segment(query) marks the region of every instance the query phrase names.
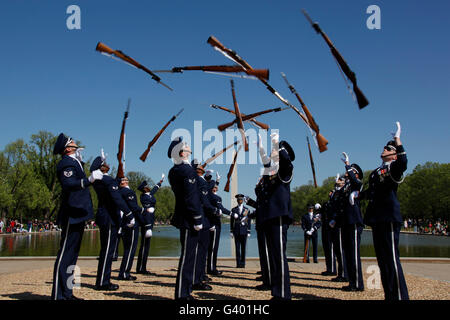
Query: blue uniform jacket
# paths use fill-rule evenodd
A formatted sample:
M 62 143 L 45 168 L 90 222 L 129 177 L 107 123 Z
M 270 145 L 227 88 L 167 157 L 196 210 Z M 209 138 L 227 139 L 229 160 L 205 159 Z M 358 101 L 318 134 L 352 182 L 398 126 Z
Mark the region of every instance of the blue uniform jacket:
M 211 228 L 219 210 L 211 202 L 211 198 L 209 194 L 209 184 L 202 176 L 197 176 L 198 187 L 199 187 L 202 205 L 204 214 L 202 222 L 204 228 Z
M 142 219 L 143 221 L 142 225 L 146 230 L 153 229 L 155 218 L 155 211 L 151 212 L 149 211 L 151 207 L 152 208 L 156 209 L 156 199 L 154 196 L 161 186 L 161 182 L 158 182 L 152 189 L 149 193 L 142 193 L 140 196 L 141 205 L 143 206 L 144 210 L 142 215 Z
M 241 220 L 245 217 L 244 214 L 247 209 L 247 215 L 251 214 L 249 209 L 243 205 L 243 209 L 241 213 L 239 211 L 239 206 L 235 206 L 237 207 L 232 208 L 230 218 L 230 232 L 234 235 L 246 235 L 250 233 L 251 227 L 251 219 L 249 216 L 244 223 L 241 223 Z M 237 214 L 239 218 L 235 218 L 235 214 Z
M 313 214 L 311 219 L 308 212 L 307 214 L 303 215 L 301 219 L 301 224 L 302 228 L 306 233 L 306 231 L 310 231 L 312 227 L 314 229 L 314 233 L 321 227 L 321 223 L 320 216 L 317 214 Z
M 335 227 L 342 227 L 344 218 L 344 210 L 343 206 L 345 198 L 344 191 L 343 187 L 340 189 L 335 188 L 335 189 L 330 197 L 329 201 L 330 213 L 330 221 L 334 220 L 336 223 Z
M 400 211 L 400 205 L 397 196 L 397 192 L 398 186 L 402 179 L 402 175 L 407 168 L 407 159 L 406 154 L 402 145 L 397 146 L 397 160 L 391 162 L 390 165 L 383 165 L 372 172 L 369 177 L 369 185 L 368 189 L 363 191 L 361 197 L 369 200 L 368 206 L 365 214 L 364 221 L 367 225 L 373 225 L 380 222 L 396 222 L 400 223 L 403 221 Z
M 93 206 L 91 196 L 88 187 L 90 184 L 83 169 L 78 161 L 70 156 L 64 155 L 57 166 L 57 176 L 62 188 L 62 198 L 61 205 L 56 222 L 59 225 L 74 224 L 80 223 L 94 218 Z
M 143 214 L 144 209 L 138 206 L 137 198 L 135 192 L 131 189 L 127 187 L 124 187 L 119 189 L 120 193 L 122 197 L 125 201 L 128 207 L 135 219 L 135 228 L 139 226 L 144 224 L 143 217 L 142 212 Z M 124 214 L 124 219 L 122 219 L 122 224 L 123 226 L 127 224 L 131 219 L 128 218 L 130 217 L 125 218 L 125 211 Z
M 210 201 L 212 205 L 216 208 L 221 210 L 222 214 L 229 215 L 230 215 L 231 212 L 222 205 L 222 198 L 216 194 L 210 191 L 209 194 Z M 220 216 L 216 215 L 214 215 L 210 221 L 211 225 L 212 225 L 216 226 L 221 225 L 221 220 Z
M 100 226 L 106 226 L 110 224 L 119 227 L 121 223 L 120 211 L 124 212 L 124 214 L 128 214 L 130 211 L 127 205 L 119 192 L 119 188 L 117 180 L 108 175 L 104 175 L 102 180 L 98 180 L 93 183 L 93 186 L 97 194 L 98 200 L 98 208 L 96 216 L 96 224 Z
M 175 211 L 170 223 L 178 228 L 188 228 L 193 230 L 193 226 L 202 224 L 203 212 L 200 194 L 200 190 L 198 186 L 197 174 L 193 167 L 188 163 L 183 162 L 183 163 L 174 165 L 169 172 L 168 177 L 171 187 L 175 195 Z
M 289 223 L 291 223 L 293 219 L 290 192 L 290 182 L 292 178 L 293 168 L 289 155 L 286 150 L 280 148 L 279 155 L 279 168 L 278 173 L 271 176 L 264 175 L 263 180 L 262 200 L 261 205 L 258 209 L 260 210 L 261 218 L 262 223 L 275 218 L 285 216 L 289 218 Z
M 363 225 L 363 221 L 361 212 L 360 207 L 360 203 L 359 196 L 354 198 L 354 204 L 351 206 L 349 198 L 351 192 L 356 191 L 361 192 L 363 184 L 361 180 L 358 179 L 353 171 L 349 165 L 345 165 L 348 175 L 348 179 L 346 183 L 343 188 L 344 197 L 341 198 L 343 209 L 344 207 L 344 219 L 343 223 L 348 225 L 353 224 Z

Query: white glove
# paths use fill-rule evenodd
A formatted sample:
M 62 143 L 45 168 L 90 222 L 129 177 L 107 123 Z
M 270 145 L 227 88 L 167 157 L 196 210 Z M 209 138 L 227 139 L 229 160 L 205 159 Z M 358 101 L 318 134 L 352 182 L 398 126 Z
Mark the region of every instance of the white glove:
M 213 226 L 208 230 L 213 231 L 217 228 L 214 226 Z
M 359 191 L 354 191 L 350 194 L 349 199 L 349 201 L 352 206 L 354 205 L 355 199 L 356 198 L 359 196 Z
M 249 232 L 247 236 L 250 237 L 251 235 Z
M 154 207 L 151 207 L 147 209 L 147 212 L 152 213 L 156 210 L 155 209 Z
M 312 235 L 312 232 L 310 231 L 305 232 L 308 234 L 306 235 Z
M 221 216 L 222 215 L 222 211 L 223 210 L 220 209 L 216 210 L 217 214 L 217 216 Z
M 257 144 L 259 149 L 263 149 L 262 139 L 260 134 L 258 134 L 258 140 Z
M 221 178 L 218 172 L 216 170 L 216 181 L 217 183 L 220 179 Z
M 98 170 L 94 170 L 89 177 L 89 179 L 88 177 L 89 182 L 93 183 L 96 180 L 102 180 L 103 176 L 103 174 L 100 169 L 96 169 Z
M 165 177 L 165 175 L 163 172 L 161 179 L 161 181 L 164 181 Z
M 78 159 L 81 163 L 82 161 L 82 151 L 85 149 L 83 148 L 77 148 L 75 154 L 76 159 Z
M 145 234 L 145 238 L 149 238 L 152 237 L 152 230 L 150 229 L 148 229 Z
M 236 219 L 238 218 L 238 214 L 236 212 L 234 215 L 235 220 Z
M 232 232 L 231 234 L 230 232 L 230 237 L 233 238 L 234 237 Z
M 122 218 L 124 214 L 121 210 L 120 213 L 121 218 Z
M 311 228 L 310 230 L 311 234 L 315 231 L 314 228 Z
M 118 234 L 121 234 L 122 230 L 121 226 L 118 231 Z
M 107 154 L 106 156 L 102 147 L 101 152 L 101 160 L 104 161 L 105 161 Z
M 340 175 L 338 172 L 336 178 L 335 182 L 337 183 L 340 177 Z
M 345 163 L 349 162 L 349 158 L 347 154 L 344 152 L 342 152 L 343 157 L 340 159 Z
M 203 227 L 203 225 L 201 224 L 199 225 L 194 225 L 194 229 L 197 231 L 200 231 Z
M 392 133 L 393 138 L 400 138 L 401 130 L 400 122 L 397 121 L 396 123 L 397 129 L 395 133 L 392 132 L 391 135 Z
M 335 220 L 331 220 L 329 224 L 330 227 L 333 228 L 335 227 L 336 221 Z
M 273 133 L 272 132 L 270 136 L 273 144 L 277 144 L 279 141 L 279 134 L 276 132 Z
M 321 208 L 321 205 L 318 203 L 315 204 L 315 209 L 318 210 Z
M 127 227 L 131 228 L 134 227 L 135 223 L 135 218 L 134 218 L 130 221 L 131 222 L 127 224 Z

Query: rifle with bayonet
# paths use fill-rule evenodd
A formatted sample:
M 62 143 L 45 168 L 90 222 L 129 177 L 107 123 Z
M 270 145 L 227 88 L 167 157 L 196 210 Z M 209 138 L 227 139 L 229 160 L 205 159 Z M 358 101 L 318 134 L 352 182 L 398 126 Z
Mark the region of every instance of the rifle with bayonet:
M 124 114 L 121 130 L 118 148 L 117 158 L 118 160 L 118 168 L 116 178 L 123 178 L 124 176 L 124 159 L 125 139 L 125 127 L 129 112 L 131 99 L 128 99 L 127 108 Z
M 254 113 L 246 115 L 243 115 L 241 112 L 242 121 L 247 121 L 264 114 L 272 112 L 279 112 L 287 109 L 289 108 L 279 108 L 281 107 L 277 108 L 269 109 Z M 218 126 L 218 130 L 221 131 L 222 131 L 228 128 L 234 124 L 236 123 L 236 119 L 231 122 L 223 124 Z
M 243 59 L 234 51 L 230 49 L 225 47 L 222 43 L 220 43 L 218 39 L 213 36 L 210 36 L 207 41 L 213 48 L 222 53 L 226 58 L 230 59 L 247 70 L 253 70 L 253 68 Z M 287 106 L 291 108 L 298 114 L 308 127 L 312 130 L 308 120 L 306 116 L 302 113 L 294 106 L 290 102 L 284 98 L 268 83 L 266 79 L 262 78 L 258 78 L 266 87 L 270 92 L 274 95 L 283 103 Z
M 310 146 L 310 144 L 308 136 L 307 137 L 307 141 L 309 153 L 310 161 L 311 166 L 313 175 L 314 183 L 315 188 L 317 188 L 317 183 L 316 179 L 315 168 L 314 163 Z
M 328 142 L 323 135 L 321 135 L 319 131 L 319 127 L 312 116 L 312 115 L 307 107 L 294 87 L 289 83 L 285 74 L 281 73 L 282 76 L 291 92 L 294 94 L 300 103 L 303 110 L 308 120 L 311 129 L 315 132 L 320 152 L 327 150 L 327 146 Z
M 352 71 L 342 56 L 335 47 L 331 41 L 325 33 L 321 29 L 318 23 L 312 21 L 312 20 L 303 8 L 302 11 L 306 18 L 310 23 L 316 32 L 320 34 L 323 38 L 329 47 L 333 56 L 336 60 L 338 65 L 342 71 L 353 84 L 353 92 L 356 98 L 360 110 L 369 104 L 367 99 L 357 85 L 357 81 L 355 73 Z
M 140 157 L 140 161 L 141 159 L 144 163 L 152 147 L 157 141 L 159 138 L 169 125 L 172 122 L 179 116 L 184 109 L 183 107 L 176 115 L 172 116 L 172 117 L 162 128 L 149 143 L 146 150 L 144 152 Z
M 265 130 L 267 130 L 269 129 L 269 125 L 266 124 L 256 120 L 254 118 L 247 120 L 252 122 L 259 127 Z M 212 109 L 213 108 L 222 110 L 230 113 L 234 115 L 235 115 L 235 112 L 232 110 L 222 106 L 214 105 L 216 104 L 211 104 Z M 241 113 L 242 118 L 247 116 L 243 113 Z
M 109 47 L 103 43 L 99 42 L 98 43 L 96 47 L 96 50 L 108 56 L 115 56 L 120 59 L 134 67 L 135 67 L 142 70 L 150 75 L 152 79 L 164 86 L 170 90 L 172 91 L 174 90 L 167 85 L 162 82 L 160 77 L 150 70 L 132 58 L 123 53 L 122 51 L 118 50 L 114 50 Z
M 236 99 L 234 87 L 234 81 L 230 79 L 234 107 L 235 109 L 235 113 L 237 126 L 239 130 L 240 131 L 244 146 L 244 150 L 247 152 L 249 149 L 248 143 L 245 135 L 245 131 L 243 123 L 238 104 Z
M 218 157 L 224 153 L 226 151 L 233 146 L 238 144 L 239 142 L 240 141 L 235 141 L 235 142 L 224 148 L 220 151 L 215 154 L 211 157 L 206 160 L 202 165 L 203 170 L 207 165 L 213 161 Z
M 159 73 L 181 73 L 184 71 L 196 70 L 206 72 L 212 72 L 233 73 L 245 73 L 250 76 L 259 77 L 269 80 L 269 69 L 258 69 L 248 70 L 238 65 L 229 66 L 227 65 L 213 65 L 211 66 L 194 66 L 174 67 L 169 70 L 155 70 L 152 72 Z
M 227 182 L 224 188 L 225 193 L 226 192 L 229 192 L 231 177 L 235 167 L 237 159 L 238 154 L 242 146 L 240 145 L 236 153 L 235 153 L 233 161 L 231 165 L 230 166 L 227 176 Z

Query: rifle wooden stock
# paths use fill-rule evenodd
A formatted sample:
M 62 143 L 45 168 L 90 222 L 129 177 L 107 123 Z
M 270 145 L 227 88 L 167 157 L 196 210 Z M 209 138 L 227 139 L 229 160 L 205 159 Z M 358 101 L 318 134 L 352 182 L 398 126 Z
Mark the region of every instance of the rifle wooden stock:
M 242 120 L 243 121 L 247 121 L 264 114 L 272 112 L 278 112 L 283 110 L 285 109 L 279 108 L 273 108 L 275 109 L 270 109 L 246 115 L 243 115 L 241 112 Z M 219 131 L 222 131 L 226 129 L 236 123 L 236 120 L 232 120 L 234 121 L 221 125 L 219 125 L 218 128 Z M 268 129 L 267 127 L 266 131 Z
M 308 254 L 309 248 L 309 237 L 306 238 L 305 248 L 303 260 L 303 263 L 306 263 L 307 261 Z
M 318 187 L 316 179 L 316 176 L 314 163 L 310 146 L 309 139 L 307 136 L 307 141 L 309 153 L 310 161 L 311 166 L 313 175 L 315 189 L 316 188 Z
M 118 161 L 118 168 L 116 178 L 123 178 L 124 176 L 123 160 L 123 156 L 125 141 L 125 131 L 126 119 L 127 121 L 130 105 L 130 100 L 129 98 L 127 108 L 124 114 L 124 116 L 122 124 L 120 137 L 119 141 L 117 157 Z
M 241 146 L 240 145 L 235 155 L 234 156 L 233 162 L 230 166 L 230 168 L 227 174 L 227 181 L 225 186 L 224 189 L 225 192 L 229 192 L 230 185 L 230 181 L 232 174 L 233 173 L 237 158 L 239 152 L 241 148 Z
M 282 72 L 282 76 L 291 92 L 295 95 L 301 106 L 305 114 L 310 128 L 315 132 L 320 152 L 327 150 L 327 146 L 328 142 L 322 134 L 320 134 L 319 127 L 317 123 L 315 121 L 312 115 L 300 96 L 296 90 L 289 82 L 287 79 L 286 75 Z
M 207 41 L 209 44 L 218 49 L 222 52 L 229 56 L 233 60 L 244 68 L 244 69 L 253 70 L 253 68 L 244 60 L 239 56 L 238 57 L 237 53 L 230 49 L 225 47 L 218 39 L 213 36 L 210 36 Z
M 236 100 L 235 92 L 234 87 L 234 82 L 235 81 L 231 80 L 231 85 L 233 100 L 234 107 L 235 109 L 235 113 L 237 126 L 239 130 L 240 131 L 244 146 L 244 150 L 247 152 L 249 148 L 245 134 L 245 131 L 243 123 L 238 104 Z
M 353 91 L 356 97 L 357 102 L 360 110 L 369 104 L 369 102 L 357 85 L 356 75 L 350 68 L 342 56 L 329 38 L 322 30 L 317 22 L 313 22 L 305 10 L 302 10 L 304 15 L 311 24 L 315 31 L 321 35 L 329 47 L 332 54 L 343 72 L 352 83 L 353 85 Z
M 248 70 L 238 65 L 234 66 L 220 65 L 215 65 L 213 66 L 194 66 L 174 67 L 171 71 L 175 73 L 180 73 L 184 70 L 188 71 L 189 70 L 195 70 L 209 72 L 215 72 L 236 73 L 245 73 L 251 76 L 260 77 L 269 80 L 269 69 L 256 69 Z
M 114 50 L 109 47 L 103 43 L 99 42 L 98 43 L 96 47 L 96 51 L 102 52 L 107 54 L 109 55 L 113 55 L 119 58 L 137 68 L 142 70 L 150 75 L 152 79 L 164 86 L 170 90 L 173 91 L 173 89 L 168 86 L 161 81 L 161 78 L 154 73 L 150 70 L 132 58 L 123 53 L 122 51 L 118 50 Z
M 149 143 L 146 149 L 142 155 L 140 156 L 140 160 L 144 162 L 145 162 L 146 159 L 150 151 L 152 146 L 155 144 L 162 134 L 164 132 L 171 122 L 173 122 L 177 117 L 183 110 L 182 108 L 176 115 L 172 116 L 172 117 L 162 128 Z
M 252 119 L 247 120 L 252 122 L 259 127 L 265 130 L 267 130 L 269 129 L 269 125 L 266 124 L 256 120 L 257 119 L 252 118 Z M 235 112 L 232 110 L 225 107 L 220 106 L 213 104 L 212 103 L 211 107 L 225 111 L 235 115 Z M 243 113 L 241 113 L 241 116 L 243 117 L 247 116 Z
M 227 150 L 233 146 L 238 144 L 239 142 L 240 141 L 235 141 L 235 142 L 224 148 L 220 151 L 216 153 L 216 154 L 206 160 L 202 165 L 203 169 L 204 168 L 210 163 L 213 161 Z

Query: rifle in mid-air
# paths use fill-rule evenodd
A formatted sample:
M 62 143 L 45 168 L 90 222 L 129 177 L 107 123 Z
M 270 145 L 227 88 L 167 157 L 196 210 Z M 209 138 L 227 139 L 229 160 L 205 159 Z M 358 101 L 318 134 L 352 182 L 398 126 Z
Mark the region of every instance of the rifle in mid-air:
M 253 118 L 248 120 L 255 124 L 257 126 L 265 130 L 267 130 L 269 129 L 269 125 L 266 124 L 256 120 Z M 222 106 L 214 105 L 216 104 L 211 104 L 211 107 L 217 109 L 218 109 L 231 113 L 231 114 L 235 115 L 235 112 L 232 110 Z M 246 115 L 242 113 L 241 114 L 242 117 L 246 117 Z
M 233 173 L 236 163 L 238 154 L 242 146 L 240 145 L 236 153 L 235 153 L 233 161 L 231 165 L 230 166 L 227 176 L 227 181 L 225 186 L 224 189 L 225 192 L 229 192 L 230 186 L 231 177 Z
M 117 158 L 118 160 L 118 168 L 116 178 L 123 178 L 124 176 L 124 166 L 125 158 L 124 160 L 125 150 L 125 127 L 129 112 L 131 99 L 128 99 L 127 108 L 124 114 L 121 130 L 118 148 Z
M 258 69 L 248 70 L 238 65 L 229 66 L 227 65 L 213 65 L 211 66 L 194 66 L 174 67 L 169 70 L 155 70 L 152 72 L 159 73 L 183 73 L 183 71 L 187 71 L 194 70 L 206 72 L 211 73 L 244 73 L 250 76 L 259 77 L 269 80 L 269 69 Z
M 241 134 L 242 139 L 244 146 L 244 150 L 247 152 L 249 149 L 248 143 L 245 135 L 245 131 L 243 123 L 238 104 L 236 98 L 234 87 L 234 81 L 230 79 L 234 107 L 235 109 L 235 113 L 237 126 Z
M 206 160 L 202 165 L 203 170 L 207 165 L 213 161 L 218 157 L 228 150 L 230 148 L 233 146 L 238 144 L 239 142 L 240 141 L 235 141 L 235 142 L 229 145 L 218 152 L 211 157 Z
M 307 137 L 307 141 L 309 153 L 310 161 L 313 175 L 314 183 L 315 188 L 317 188 L 317 183 L 316 179 L 315 168 L 314 163 L 310 146 L 310 144 L 308 136 Z
M 152 147 L 157 141 L 162 134 L 166 129 L 170 123 L 174 121 L 181 113 L 184 109 L 183 107 L 176 115 L 172 116 L 172 117 L 163 127 L 155 136 L 149 143 L 146 150 L 144 152 L 140 157 L 140 161 L 141 159 L 144 163 Z
M 351 81 L 353 85 L 353 92 L 360 110 L 369 104 L 367 99 L 357 85 L 357 81 L 355 73 L 352 71 L 342 56 L 335 47 L 331 41 L 325 33 L 321 29 L 317 22 L 313 22 L 305 10 L 303 9 L 302 11 L 306 18 L 310 23 L 316 32 L 320 34 L 323 38 L 329 47 L 333 56 L 337 62 L 340 69 L 347 77 Z
M 152 79 L 164 86 L 170 90 L 173 91 L 173 89 L 168 86 L 161 81 L 160 77 L 150 70 L 122 52 L 122 51 L 118 50 L 114 50 L 109 47 L 103 43 L 99 41 L 96 47 L 96 51 L 98 51 L 105 55 L 112 57 L 114 56 L 120 59 L 134 67 L 135 67 L 142 70 L 147 73 L 152 77 Z

